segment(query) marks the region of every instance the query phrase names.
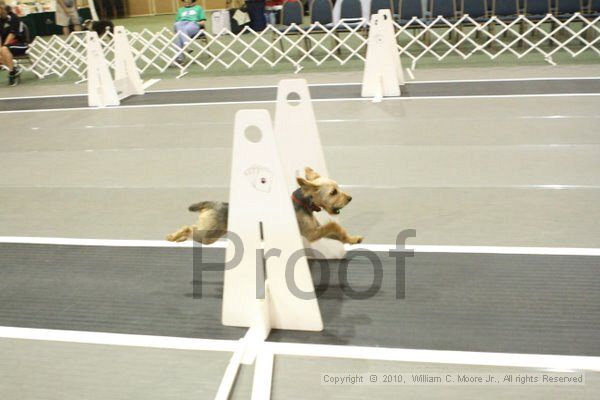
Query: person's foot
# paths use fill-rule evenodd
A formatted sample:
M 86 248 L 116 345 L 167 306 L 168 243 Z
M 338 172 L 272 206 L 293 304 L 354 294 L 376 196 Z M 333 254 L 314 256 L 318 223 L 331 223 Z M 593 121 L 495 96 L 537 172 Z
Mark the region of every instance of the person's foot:
M 170 67 L 176 68 L 180 68 L 184 65 L 184 61 L 183 57 L 177 57 L 170 65 Z
M 9 72 L 9 86 L 16 86 L 20 79 L 21 70 L 19 68 L 15 67 L 12 71 Z

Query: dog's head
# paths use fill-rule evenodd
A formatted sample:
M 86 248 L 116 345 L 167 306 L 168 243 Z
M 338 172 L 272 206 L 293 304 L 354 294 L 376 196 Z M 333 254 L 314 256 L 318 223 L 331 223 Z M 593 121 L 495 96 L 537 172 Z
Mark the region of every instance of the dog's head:
M 353 198 L 349 195 L 341 191 L 338 184 L 333 180 L 328 178 L 322 177 L 316 172 L 307 166 L 305 172 L 306 179 L 301 177 L 297 177 L 297 181 L 305 196 L 309 196 L 315 205 L 325 210 L 330 214 L 339 214 L 341 209 L 347 205 Z

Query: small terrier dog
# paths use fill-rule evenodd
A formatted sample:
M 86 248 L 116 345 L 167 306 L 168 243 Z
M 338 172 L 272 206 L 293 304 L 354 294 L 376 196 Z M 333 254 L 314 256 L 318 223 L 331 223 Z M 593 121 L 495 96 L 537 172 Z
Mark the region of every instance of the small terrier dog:
M 312 213 L 323 210 L 332 215 L 337 215 L 353 198 L 342 191 L 334 180 L 322 177 L 317 172 L 306 166 L 305 172 L 306 179 L 299 177 L 295 178 L 300 187 L 291 196 L 301 235 L 305 237 L 310 243 L 323 238 L 329 238 L 337 240 L 343 243 L 356 244 L 362 242 L 363 236 L 350 236 L 343 227 L 334 221 L 321 225 Z M 197 225 L 185 226 L 166 237 L 167 241 L 182 242 L 190 238 L 203 244 L 212 244 L 225 234 L 227 230 L 228 208 L 228 203 L 222 202 L 206 202 L 195 203 L 189 207 L 189 211 L 200 213 Z

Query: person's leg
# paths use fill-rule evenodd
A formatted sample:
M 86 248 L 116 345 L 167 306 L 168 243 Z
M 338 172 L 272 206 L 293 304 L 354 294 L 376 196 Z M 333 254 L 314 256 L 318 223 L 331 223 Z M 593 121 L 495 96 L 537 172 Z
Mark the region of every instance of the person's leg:
M 183 45 L 188 44 L 186 43 L 190 40 L 187 38 L 192 38 L 198 33 L 200 29 L 198 24 L 194 22 L 187 22 L 185 26 L 184 25 L 183 30 L 188 37 L 187 37 L 183 36 Z
M 69 29 L 69 18 L 62 8 L 63 7 L 57 6 L 55 13 L 55 19 L 56 25 L 61 26 L 62 30 L 64 36 L 68 36 L 70 32 Z
M 9 86 L 14 86 L 17 84 L 19 75 L 21 71 L 19 70 L 14 62 L 13 54 L 8 47 L 2 47 L 0 50 L 0 63 L 7 66 L 9 69 L 9 73 L 8 80 Z M 25 52 L 20 52 L 19 55 Z
M 1 47 L 0 50 L 0 64 L 4 65 L 11 71 L 15 70 L 14 69 L 14 63 L 12 54 L 8 48 L 9 47 Z
M 183 34 L 182 33 L 184 28 L 185 22 L 183 21 L 179 21 L 174 24 L 175 39 L 175 43 L 178 49 L 177 54 L 176 61 L 178 62 L 182 62 L 183 60 L 183 55 L 181 51 L 180 51 L 182 48 L 184 44 L 183 38 Z
M 181 32 L 185 32 L 185 26 L 186 22 L 184 21 L 179 21 L 174 24 L 174 30 L 176 34 L 176 44 L 180 49 L 184 46 L 183 35 L 179 33 Z
M 71 23 L 73 26 L 73 30 L 76 31 L 81 31 L 82 29 L 80 23 L 81 23 L 77 9 L 73 8 L 71 12 L 70 19 L 71 17 Z

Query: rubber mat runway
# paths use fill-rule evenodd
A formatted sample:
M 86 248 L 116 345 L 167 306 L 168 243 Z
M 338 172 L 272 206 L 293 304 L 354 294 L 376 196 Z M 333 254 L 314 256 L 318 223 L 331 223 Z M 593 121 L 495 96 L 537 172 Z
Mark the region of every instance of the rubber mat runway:
M 397 269 L 396 260 L 385 252 L 376 252 L 382 264 L 373 266 L 361 252 L 354 252 L 347 268 L 340 270 L 340 261 L 312 261 L 313 279 L 316 283 L 325 325 L 324 332 L 274 331 L 269 338 L 274 341 L 444 350 L 600 356 L 598 333 L 600 327 L 600 280 L 598 256 L 418 253 L 406 261 L 406 267 Z M 192 249 L 5 244 L 0 244 L 0 278 L 4 288 L 0 296 L 0 326 L 6 326 L 216 339 L 239 339 L 245 330 L 221 326 L 220 317 L 223 272 L 202 271 L 207 263 L 224 263 L 223 249 Z
M 402 98 L 493 96 L 561 95 L 570 94 L 600 94 L 600 79 L 560 79 L 479 81 L 406 83 L 402 91 Z M 149 91 L 145 96 L 134 96 L 123 101 L 121 107 L 162 105 L 169 104 L 206 104 L 255 102 L 274 102 L 276 97 L 276 87 L 250 87 L 242 88 L 204 89 L 172 91 Z M 87 107 L 87 95 L 70 95 L 68 96 L 0 99 L 0 111 L 24 111 L 77 108 Z M 338 100 L 361 99 L 361 84 L 333 84 L 331 85 L 312 85 L 310 89 L 312 100 Z

